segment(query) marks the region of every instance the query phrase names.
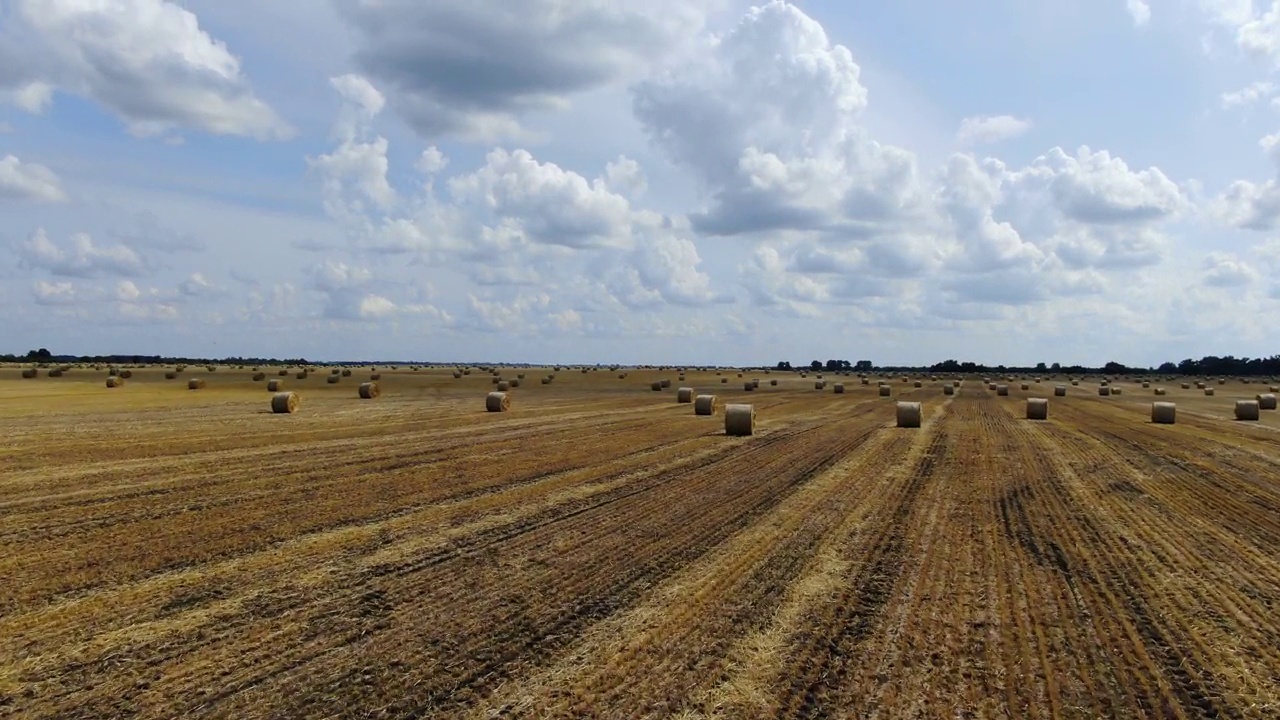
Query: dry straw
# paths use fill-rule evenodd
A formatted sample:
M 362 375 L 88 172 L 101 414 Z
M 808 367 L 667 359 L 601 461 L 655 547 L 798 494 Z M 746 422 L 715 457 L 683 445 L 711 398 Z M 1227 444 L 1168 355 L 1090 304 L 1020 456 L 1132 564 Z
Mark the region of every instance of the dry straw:
M 664 379 L 660 381 L 660 387 L 663 389 L 669 388 L 672 382 L 668 379 Z
M 106 380 L 106 388 L 115 388 L 123 386 L 124 380 L 118 376 L 109 376 Z
M 1028 398 L 1026 402 L 1026 417 L 1030 420 L 1047 420 L 1048 416 L 1049 402 L 1046 398 Z
M 340 379 L 340 375 L 330 375 L 326 380 L 328 384 L 337 384 Z
M 277 372 L 277 376 L 283 377 L 287 377 L 289 371 L 286 369 L 282 369 Z
M 1103 396 L 1104 397 L 1112 395 L 1112 389 L 1108 386 L 1099 386 L 1098 392 L 1099 396 Z
M 1176 418 L 1176 404 L 1171 402 L 1154 402 L 1152 405 L 1151 418 L 1151 423 L 1164 424 L 1175 424 Z
M 755 390 L 757 386 L 753 383 L 749 381 L 744 382 L 744 391 L 750 392 Z
M 206 386 L 206 381 L 202 379 L 195 378 L 191 378 L 188 382 L 188 390 L 195 390 L 204 389 Z
M 771 379 L 770 381 L 770 385 L 773 386 L 777 386 L 778 384 L 778 380 L 776 379 Z
M 880 397 L 889 397 L 891 394 L 891 386 L 887 385 L 880 385 L 878 392 Z
M 1000 384 L 996 386 L 996 391 L 998 396 L 1009 396 L 1009 389 L 1008 385 L 1004 384 Z
M 47 376 L 55 378 L 63 376 L 64 372 L 61 368 L 56 368 L 48 371 Z
M 694 389 L 690 387 L 681 387 L 677 389 L 677 403 L 692 403 L 694 396 Z
M 896 419 L 897 427 L 902 428 L 917 428 L 921 427 L 922 419 L 922 403 L 918 402 L 913 402 L 899 401 L 896 406 Z
M 1277 394 L 1269 393 L 1257 395 L 1255 399 L 1261 410 L 1277 410 Z
M 749 404 L 728 404 L 725 409 L 725 431 L 728 436 L 749 436 L 753 434 L 756 416 L 754 406 Z
M 1205 396 L 1215 396 L 1215 389 L 1211 387 L 1206 387 L 1203 392 Z
M 1167 390 L 1163 387 L 1156 387 L 1154 390 L 1154 394 L 1157 396 L 1163 396 L 1167 394 Z
M 1019 388 L 1023 391 L 1028 391 L 1030 388 L 1029 384 L 1025 383 L 1021 383 Z
M 845 391 L 845 386 L 841 383 L 835 383 L 834 386 L 834 394 L 843 394 Z
M 816 380 L 813 387 L 817 390 L 823 390 L 825 387 L 825 381 L 821 380 Z
M 1055 396 L 1061 397 L 1065 397 L 1067 394 L 1067 385 L 1057 384 L 1059 385 L 1055 385 L 1054 392 Z
M 954 395 L 956 388 L 952 385 L 944 385 L 943 388 L 944 395 Z
M 280 414 L 291 414 L 297 411 L 300 404 L 300 398 L 295 392 L 279 392 L 274 394 L 271 400 L 271 409 L 273 413 Z
M 509 396 L 504 392 L 490 392 L 486 397 L 486 410 L 489 412 L 505 412 L 509 410 L 510 406 Z
M 660 392 L 663 387 L 660 381 L 653 381 L 650 386 L 652 391 L 656 392 Z
M 381 393 L 379 384 L 373 380 L 369 382 L 361 383 L 358 389 L 358 394 L 361 399 L 376 399 Z
M 281 390 L 282 386 L 282 381 L 278 379 L 272 379 L 267 382 L 266 389 L 270 392 L 277 392 Z
M 258 372 L 253 375 L 251 379 L 255 382 L 262 381 L 266 378 L 265 373 Z
M 174 371 L 166 371 L 164 374 L 164 378 L 168 380 L 172 380 L 178 378 L 178 373 Z
M 718 400 L 715 395 L 707 394 L 697 395 L 694 401 L 695 414 L 707 416 L 715 414 L 718 404 Z
M 1235 416 L 1238 421 L 1258 421 L 1260 418 L 1260 403 L 1256 400 L 1238 400 L 1235 404 Z
M 37 369 L 33 368 L 22 369 L 21 377 L 25 379 L 31 379 L 37 377 Z

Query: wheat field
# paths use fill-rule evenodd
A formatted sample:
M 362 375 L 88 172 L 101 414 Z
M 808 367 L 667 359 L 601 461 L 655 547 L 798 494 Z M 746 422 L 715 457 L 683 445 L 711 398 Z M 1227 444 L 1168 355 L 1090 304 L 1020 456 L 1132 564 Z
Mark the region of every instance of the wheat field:
M 1233 401 L 1260 393 L 1258 383 L 1217 385 L 1214 398 L 1166 381 L 1178 424 L 1150 423 L 1151 390 L 1122 380 L 1123 395 L 1102 398 L 1088 379 L 1056 399 L 1051 378 L 1000 397 L 974 377 L 945 397 L 942 378 L 914 386 L 891 376 L 892 398 L 848 376 L 839 395 L 793 373 L 746 371 L 761 387 L 748 393 L 736 371 L 691 371 L 683 384 L 674 370 L 581 371 L 528 369 L 507 413 L 485 413 L 488 373 L 380 367 L 382 397 L 364 401 L 356 395 L 368 366 L 330 385 L 327 370 L 280 380 L 303 399 L 296 415 L 272 415 L 265 386 L 249 369 L 194 367 L 168 381 L 162 368 L 139 368 L 121 388 L 105 388 L 106 370 L 73 369 L 60 378 L 22 379 L 18 367 L 0 368 L 0 717 L 179 717 L 1130 718 L 1280 718 L 1280 415 L 1267 410 L 1259 423 L 1232 420 Z M 726 438 L 722 414 L 701 418 L 675 398 L 681 384 L 757 408 L 755 435 Z M 895 428 L 895 400 L 924 402 L 922 428 Z M 1048 421 L 1024 420 L 1026 397 L 1050 397 Z M 208 387 L 190 392 L 186 379 L 199 376 Z

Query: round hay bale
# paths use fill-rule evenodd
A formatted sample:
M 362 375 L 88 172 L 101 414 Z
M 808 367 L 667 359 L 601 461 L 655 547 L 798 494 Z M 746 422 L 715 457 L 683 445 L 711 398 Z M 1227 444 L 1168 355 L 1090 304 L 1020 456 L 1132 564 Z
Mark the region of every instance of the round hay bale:
M 510 381 L 501 381 L 501 380 L 496 383 L 496 390 L 499 392 L 505 392 L 509 390 L 511 386 Z
M 998 396 L 1009 396 L 1009 388 L 1007 384 L 998 384 L 996 387 L 996 391 Z
M 258 372 L 253 375 L 252 378 L 253 381 L 256 382 L 265 380 L 265 373 Z
M 289 371 L 286 369 L 282 369 L 277 372 L 277 376 L 283 377 L 287 377 Z
M 756 385 L 749 381 L 744 382 L 744 391 L 750 392 L 756 390 Z
M 272 379 L 267 382 L 266 389 L 270 392 L 277 392 L 281 390 L 283 381 L 278 379 Z
M 1188 390 L 1192 387 L 1190 383 L 1181 383 L 1180 387 L 1184 390 Z
M 955 394 L 956 387 L 950 385 L 944 385 L 943 388 L 944 395 L 950 396 Z
M 681 387 L 677 389 L 677 403 L 692 403 L 694 398 L 694 389 L 690 387 Z
M 825 387 L 825 381 L 821 380 L 816 380 L 813 387 L 817 390 L 823 390 Z
M 298 372 L 294 377 L 299 380 L 306 380 L 309 374 L 305 371 L 301 371 L 303 372 Z
M 1067 386 L 1060 384 L 1055 386 L 1054 391 L 1055 396 L 1061 397 L 1065 397 L 1067 394 Z
M 1151 422 L 1158 424 L 1175 424 L 1176 418 L 1176 404 L 1171 402 L 1154 402 L 1152 405 Z
M 118 376 L 109 376 L 106 380 L 106 388 L 113 388 L 122 387 L 124 384 L 124 380 Z
M 519 373 L 518 372 L 517 377 L 518 380 L 522 380 L 526 378 L 526 374 L 524 373 Z
M 215 372 L 217 369 L 217 367 L 213 365 L 209 365 L 205 367 L 208 372 Z
M 727 384 L 728 382 L 728 378 L 726 377 L 722 377 L 721 379 L 721 383 L 723 384 Z
M 273 413 L 280 414 L 291 414 L 296 412 L 300 404 L 300 397 L 294 392 L 279 392 L 274 394 L 271 400 L 271 409 Z
M 1215 396 L 1215 389 L 1211 387 L 1207 387 L 1203 390 L 1204 396 Z
M 1029 420 L 1047 420 L 1049 403 L 1048 399 L 1044 398 L 1028 398 L 1026 402 L 1026 418 Z
M 119 373 L 119 377 L 126 379 L 131 379 L 134 373 L 130 370 L 124 370 Z
M 671 386 L 671 381 L 668 379 L 664 379 L 660 381 L 660 387 L 665 390 Z
M 352 370 L 348 369 L 343 369 L 341 372 L 341 376 L 344 377 L 348 377 L 352 376 Z
M 204 389 L 206 386 L 206 381 L 202 379 L 195 378 L 191 378 L 188 382 L 188 386 L 187 386 L 189 390 L 195 390 Z
M 878 385 L 878 393 L 880 397 L 889 397 L 891 394 L 891 388 L 888 384 Z
M 340 380 L 340 375 L 335 375 L 331 374 L 331 375 L 327 377 L 326 382 L 329 384 L 337 384 Z
M 660 381 L 653 381 L 650 386 L 652 391 L 656 392 L 660 392 L 662 389 L 662 385 Z
M 38 372 L 36 368 L 27 368 L 22 370 L 21 375 L 22 378 L 27 379 L 37 378 Z
M 380 385 L 375 381 L 371 381 L 369 382 L 361 383 L 358 389 L 358 394 L 361 399 L 376 399 L 380 394 Z
M 491 375 L 491 384 L 496 385 L 501 382 L 501 378 L 497 375 L 493 375 L 492 377 Z
M 1150 382 L 1144 381 L 1142 384 L 1142 389 L 1146 389 L 1150 388 Z
M 860 384 L 863 385 L 869 385 L 870 381 L 868 378 L 864 377 L 860 379 Z
M 505 412 L 509 410 L 510 404 L 509 396 L 504 392 L 489 392 L 486 397 L 486 410 L 489 412 Z
M 1029 384 L 1025 383 L 1021 383 L 1019 388 L 1023 391 L 1028 391 L 1030 388 Z
M 1104 385 L 1099 387 L 1098 391 L 1098 395 L 1105 397 L 1112 395 L 1112 388 Z
M 380 381 L 381 377 L 381 373 L 376 372 L 370 374 L 370 380 L 375 382 Z
M 48 377 L 57 378 L 63 376 L 64 372 L 61 368 L 56 368 L 48 371 L 47 373 Z
M 1159 396 L 1163 396 L 1167 394 L 1167 390 L 1163 387 L 1156 387 L 1154 390 L 1154 395 Z
M 747 404 L 728 404 L 725 409 L 725 433 L 729 436 L 748 436 L 753 435 L 756 416 L 753 405 Z
M 1280 386 L 1269 386 L 1268 392 L 1272 393 L 1280 393 Z
M 331 368 L 330 373 L 332 375 L 339 375 L 342 371 L 338 368 Z
M 922 388 L 922 381 L 916 380 L 918 381 L 914 381 L 914 387 L 917 388 Z
M 1238 400 L 1235 404 L 1235 418 L 1239 421 L 1258 421 L 1260 418 L 1260 406 L 1257 400 Z
M 922 421 L 922 403 L 918 402 L 913 402 L 899 401 L 896 405 L 896 423 L 898 428 L 917 428 L 921 427 Z
M 1276 394 L 1268 393 L 1266 394 L 1258 394 L 1255 398 L 1259 405 L 1260 410 L 1277 410 L 1277 398 Z
M 760 380 L 758 378 L 752 380 L 752 384 L 753 384 L 755 388 L 759 388 L 760 384 Z
M 511 379 L 513 380 L 508 381 L 509 388 L 515 388 L 519 387 L 521 383 L 520 379 Z
M 1079 385 L 1079 381 L 1077 380 L 1072 380 L 1071 383 L 1072 386 L 1077 386 Z
M 1110 387 L 1112 395 L 1121 395 L 1123 391 L 1122 388 L 1116 387 Z
M 468 369 L 464 369 L 462 372 L 463 375 L 468 375 L 468 377 L 471 373 L 471 371 L 468 367 Z
M 461 379 L 463 376 L 463 374 L 459 372 L 456 371 L 452 374 L 454 379 Z
M 953 387 L 957 387 L 957 388 L 961 386 L 961 381 L 959 380 L 953 380 L 952 383 Z
M 695 414 L 705 416 L 714 415 L 718 405 L 718 401 L 717 396 L 709 394 L 697 395 L 694 401 Z
M 835 394 L 844 394 L 845 390 L 845 387 L 843 383 L 837 383 L 833 385 L 833 390 Z
M 548 385 L 552 383 L 552 378 L 550 377 L 545 377 L 541 378 L 540 383 L 544 385 Z

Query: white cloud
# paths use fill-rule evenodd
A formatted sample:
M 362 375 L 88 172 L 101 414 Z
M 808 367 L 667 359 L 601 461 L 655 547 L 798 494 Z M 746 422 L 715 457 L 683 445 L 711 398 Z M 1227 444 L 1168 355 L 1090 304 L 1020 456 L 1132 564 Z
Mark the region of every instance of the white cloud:
M 1126 9 L 1136 27 L 1144 27 L 1149 23 L 1151 15 L 1151 11 L 1147 0 L 1125 0 L 1126 4 Z
M 1211 253 L 1205 259 L 1203 266 L 1205 284 L 1213 287 L 1228 288 L 1246 286 L 1258 280 L 1259 276 L 1256 270 L 1238 258 L 1233 255 L 1221 253 Z
M 51 102 L 53 88 L 80 95 L 99 103 L 123 119 L 133 133 L 142 136 L 160 135 L 177 126 L 223 135 L 239 135 L 268 139 L 291 137 L 293 130 L 265 103 L 254 95 L 241 69 L 239 59 L 222 43 L 200 28 L 197 16 L 176 4 L 162 0 L 13 0 L 5 30 L 0 32 L 0 89 L 8 92 L 8 99 L 29 112 L 40 112 Z
M 48 282 L 38 279 L 33 286 L 33 294 L 38 305 L 68 305 L 76 303 L 78 299 L 73 283 L 67 281 L 57 282 Z
M 991 144 L 1022 135 L 1031 129 L 1033 125 L 1030 120 L 1018 118 L 1008 115 L 997 116 L 977 116 L 966 118 L 962 121 L 957 134 L 957 140 L 963 145 Z
M 72 236 L 70 246 L 63 248 L 50 241 L 42 227 L 32 234 L 29 239 L 19 245 L 19 257 L 27 267 L 46 271 L 55 276 L 79 277 L 134 276 L 148 274 L 151 268 L 144 258 L 131 249 L 123 245 L 101 247 L 96 245 L 88 234 L 79 233 Z
M 57 175 L 43 165 L 23 162 L 13 155 L 8 155 L 0 159 L 0 199 L 25 199 L 52 202 L 62 202 L 68 199 Z
M 1254 105 L 1262 99 L 1273 96 L 1276 90 L 1274 83 L 1267 81 L 1256 81 L 1238 90 L 1228 92 L 1221 94 L 1221 104 L 1224 109 L 1229 109 Z

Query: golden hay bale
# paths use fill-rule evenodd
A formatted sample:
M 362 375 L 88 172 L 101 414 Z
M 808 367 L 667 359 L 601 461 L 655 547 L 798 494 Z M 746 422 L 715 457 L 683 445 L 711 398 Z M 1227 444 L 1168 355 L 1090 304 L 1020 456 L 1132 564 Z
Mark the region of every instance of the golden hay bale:
M 1163 396 L 1167 394 L 1167 390 L 1163 387 L 1156 387 L 1153 392 L 1157 396 Z
M 681 387 L 677 389 L 677 403 L 692 403 L 694 398 L 694 389 L 690 387 Z
M 662 379 L 660 383 L 661 388 L 665 389 L 670 387 L 671 383 L 670 379 Z
M 823 390 L 825 387 L 825 380 L 816 380 L 813 387 L 817 390 Z
M 349 377 L 352 375 L 352 371 L 349 369 L 342 369 L 341 374 L 342 377 Z
M 880 397 L 889 397 L 891 394 L 891 388 L 888 384 L 883 384 L 878 386 L 878 393 Z
M 503 381 L 501 380 L 496 383 L 496 390 L 499 392 L 505 392 L 509 390 L 511 386 L 510 381 Z
M 497 375 L 493 375 L 491 378 L 491 384 L 496 385 L 500 382 L 501 382 L 501 378 Z
M 57 368 L 48 371 L 47 373 L 48 377 L 54 377 L 52 378 L 62 377 L 64 373 L 63 369 Z
M 282 381 L 278 379 L 272 379 L 267 382 L 266 389 L 270 392 L 277 392 L 281 390 L 282 386 Z
M 277 376 L 283 377 L 287 377 L 289 371 L 286 369 L 282 369 L 277 372 Z
M 752 382 L 755 388 L 758 388 L 760 384 L 760 380 L 757 378 L 752 380 Z
M 106 388 L 113 388 L 122 387 L 124 384 L 124 380 L 118 376 L 109 376 L 106 380 Z
M 725 434 L 731 436 L 749 436 L 753 434 L 756 417 L 754 406 L 749 404 L 730 404 L 725 407 Z
M 1110 389 L 1112 395 L 1121 395 L 1123 391 L 1122 388 L 1116 387 L 1111 387 Z
M 695 415 L 714 415 L 718 406 L 718 401 L 717 396 L 709 394 L 697 395 L 694 401 Z
M 1061 397 L 1065 397 L 1067 394 L 1067 386 L 1060 384 L 1055 386 L 1054 392 L 1055 396 Z
M 166 371 L 164 374 L 164 378 L 167 380 L 172 380 L 178 378 L 178 373 L 174 371 Z
M 869 385 L 870 381 L 868 378 L 864 377 L 863 376 L 860 380 L 860 384 L 863 385 Z
M 1255 399 L 1259 405 L 1260 410 L 1277 410 L 1277 395 L 1270 393 L 1256 395 Z
M 300 404 L 300 398 L 295 392 L 279 392 L 274 394 L 271 400 L 271 409 L 273 413 L 280 414 L 291 414 L 297 411 Z
M 131 379 L 134 373 L 130 370 L 124 370 L 119 373 L 119 377 L 126 379 Z
M 1072 386 L 1077 386 L 1079 385 L 1079 381 L 1077 380 L 1072 380 L 1071 383 Z
M 375 372 L 370 374 L 370 380 L 375 382 L 381 380 L 381 373 Z
M 25 379 L 29 379 L 36 378 L 38 374 L 37 368 L 27 368 L 22 370 L 21 377 Z
M 1280 393 L 1280 386 L 1269 386 L 1268 392 L 1272 393 Z
M 1238 400 L 1235 404 L 1235 418 L 1240 421 L 1258 421 L 1260 418 L 1260 406 L 1257 400 Z
M 652 391 L 659 392 L 662 390 L 662 385 L 660 381 L 653 381 L 650 386 Z
M 522 380 L 526 378 L 526 374 L 524 373 L 518 373 L 517 375 L 517 379 Z
M 917 428 L 921 427 L 922 421 L 922 403 L 916 402 L 899 401 L 896 405 L 896 417 L 897 427 L 902 428 Z
M 1154 402 L 1152 405 L 1151 422 L 1159 424 L 1175 424 L 1176 418 L 1176 404 L 1171 402 Z
M 722 377 L 721 379 L 721 383 L 723 384 L 727 384 L 728 382 L 728 378 L 726 377 Z
M 206 381 L 202 379 L 192 378 L 188 382 L 188 386 L 187 386 L 189 390 L 195 390 L 204 389 L 206 386 Z
M 215 372 L 217 369 L 217 367 L 213 365 L 209 365 L 205 367 L 208 372 Z
M 770 385 L 773 386 L 777 386 L 778 384 L 778 380 L 776 379 L 771 379 L 770 381 Z
M 1188 383 L 1181 383 L 1180 387 L 1184 390 L 1189 390 L 1192 386 Z
M 469 368 L 463 370 L 463 375 L 468 375 L 468 377 L 471 373 L 471 371 Z
M 833 390 L 835 394 L 844 394 L 845 390 L 845 387 L 843 383 L 837 383 L 833 385 Z
M 917 388 L 922 388 L 922 381 L 916 380 L 918 381 L 914 381 L 914 387 Z
M 1009 388 L 1007 384 L 998 384 L 996 387 L 996 391 L 998 396 L 1009 396 Z
M 1204 396 L 1215 396 L 1215 389 L 1211 387 L 1207 387 L 1203 390 Z
M 1142 384 L 1142 388 L 1145 389 L 1149 389 L 1150 387 L 1150 382 L 1146 381 L 1145 380 Z
M 1028 398 L 1026 402 L 1026 418 L 1029 420 L 1047 420 L 1048 414 L 1049 401 L 1044 398 Z
M 514 388 L 519 387 L 521 383 L 520 379 L 513 379 L 507 382 L 510 388 Z
M 545 377 L 541 378 L 540 383 L 544 385 L 548 385 L 552 383 L 552 378 L 550 377 Z
M 326 382 L 329 384 L 337 384 L 340 380 L 340 375 L 331 375 L 327 377 Z
M 961 381 L 959 380 L 953 380 L 952 383 L 953 387 L 960 387 L 961 385 Z
M 744 391 L 750 392 L 756 390 L 756 385 L 749 381 L 744 382 Z
M 489 412 L 505 412 L 509 410 L 510 404 L 509 396 L 503 392 L 489 392 L 486 397 L 486 410 Z
M 1112 395 L 1112 390 L 1109 386 L 1103 385 L 1098 388 L 1098 395 L 1104 397 Z
M 358 394 L 361 399 L 376 399 L 380 394 L 380 385 L 374 381 L 361 383 L 358 389 Z
M 954 395 L 956 388 L 951 385 L 944 385 L 943 388 L 944 395 Z
M 452 374 L 454 379 L 459 379 L 463 377 L 463 374 L 459 372 L 456 371 Z
M 309 374 L 306 370 L 298 373 L 294 377 L 299 380 L 304 380 L 308 378 Z
M 1021 383 L 1019 388 L 1023 391 L 1028 391 L 1030 388 L 1029 384 L 1025 383 Z
M 265 373 L 257 372 L 252 377 L 252 381 L 256 382 L 258 381 L 262 381 L 266 378 Z

